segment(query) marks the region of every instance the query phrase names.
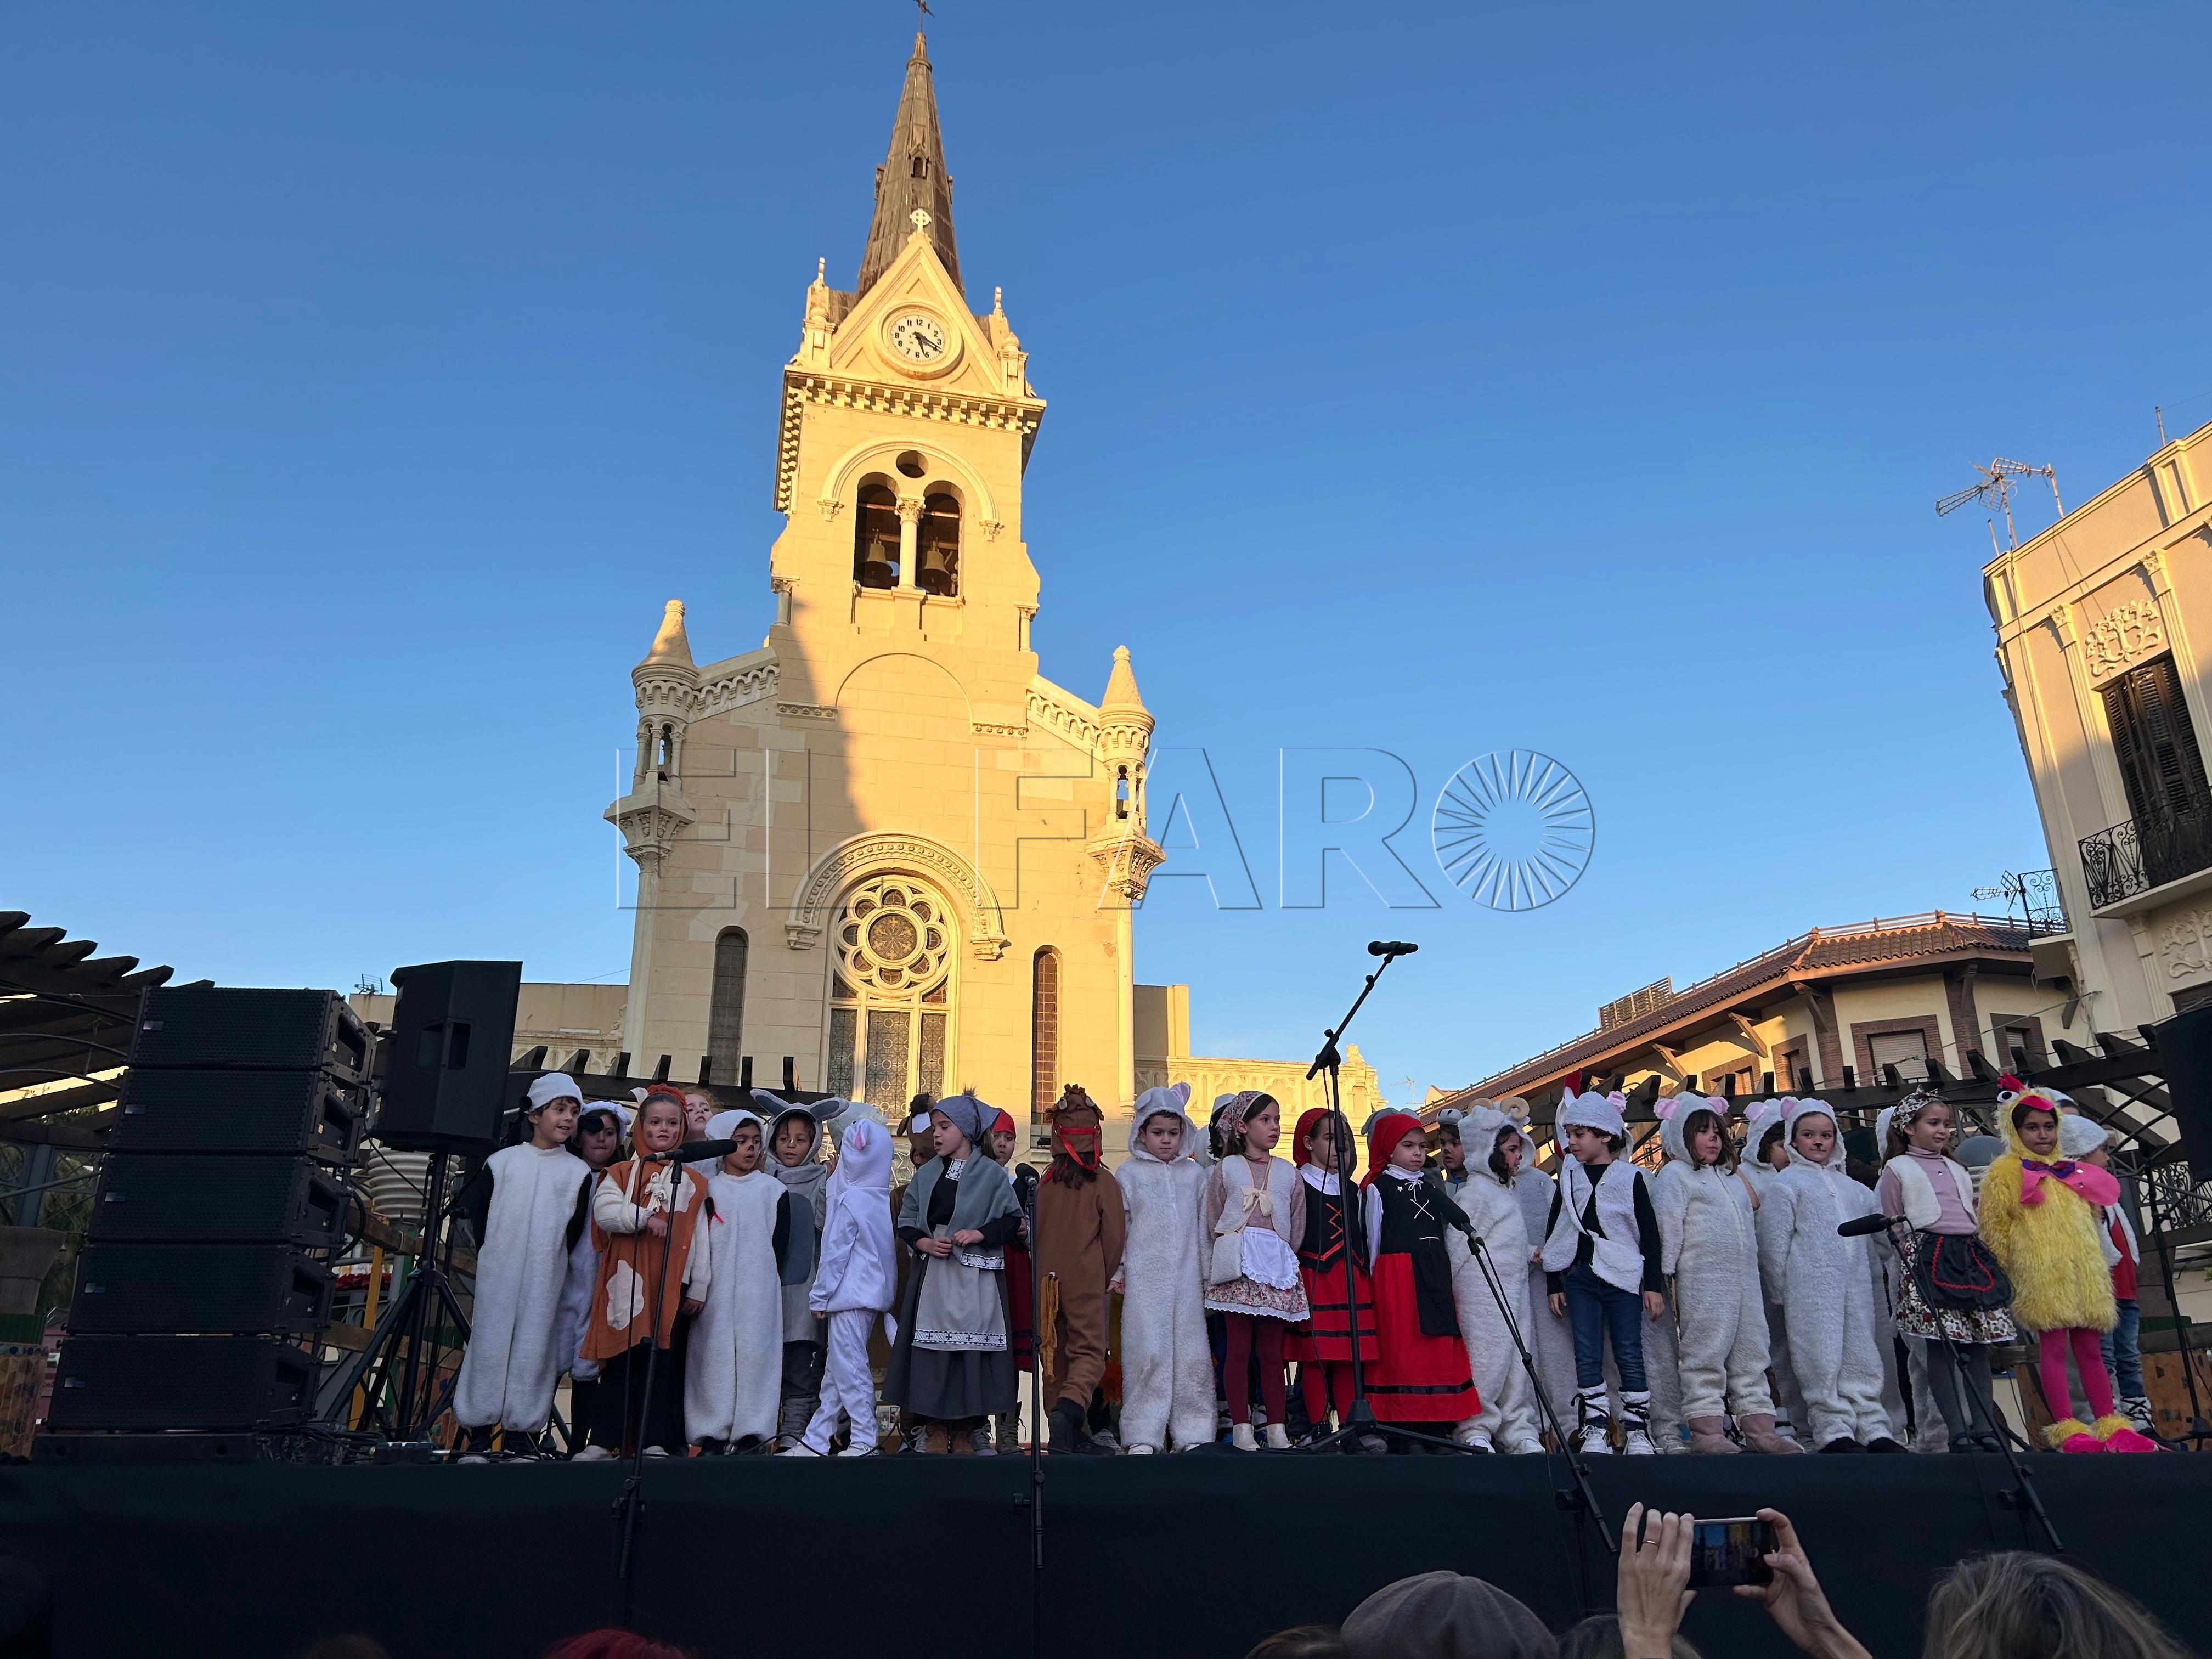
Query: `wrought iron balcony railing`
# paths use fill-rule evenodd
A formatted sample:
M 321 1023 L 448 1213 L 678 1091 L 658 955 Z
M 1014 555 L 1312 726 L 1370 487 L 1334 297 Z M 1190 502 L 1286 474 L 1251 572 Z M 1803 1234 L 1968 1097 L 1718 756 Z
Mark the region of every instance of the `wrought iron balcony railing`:
M 2127 820 L 2081 839 L 2080 848 L 2084 873 L 2093 908 L 2102 908 L 2212 866 L 2212 810 L 2199 806 L 2160 816 Z

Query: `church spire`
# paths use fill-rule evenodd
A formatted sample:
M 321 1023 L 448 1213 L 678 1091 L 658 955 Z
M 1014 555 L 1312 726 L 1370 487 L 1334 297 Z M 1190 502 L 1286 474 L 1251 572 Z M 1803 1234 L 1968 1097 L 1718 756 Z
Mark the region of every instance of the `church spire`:
M 895 260 L 915 228 L 912 215 L 919 209 L 928 215 L 926 234 L 956 287 L 961 284 L 951 214 L 951 180 L 945 170 L 930 64 L 923 34 L 918 29 L 895 118 L 886 161 L 878 171 L 873 215 L 854 293 L 864 295 Z

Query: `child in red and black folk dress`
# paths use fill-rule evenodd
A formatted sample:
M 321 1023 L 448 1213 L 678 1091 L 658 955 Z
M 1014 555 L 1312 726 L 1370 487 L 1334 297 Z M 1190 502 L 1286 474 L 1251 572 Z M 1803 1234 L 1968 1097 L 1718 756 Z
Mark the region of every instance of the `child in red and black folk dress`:
M 1000 1108 L 986 1134 L 983 1150 L 993 1161 L 1008 1170 L 1022 1218 L 1018 1238 L 1006 1245 L 1003 1283 L 1007 1305 L 1006 1324 L 1010 1354 L 1018 1376 L 1030 1367 L 1036 1352 L 1034 1322 L 1034 1276 L 1029 1236 L 1038 1185 L 1038 1172 L 1032 1167 L 1012 1163 L 1020 1136 L 1012 1116 Z M 1013 1409 L 993 1418 L 988 1434 L 976 1431 L 975 1449 L 980 1455 L 1018 1453 L 1019 1399 Z
M 1297 1361 L 1307 1413 L 1316 1434 L 1326 1433 L 1328 1411 L 1334 1405 L 1340 1428 L 1349 1412 L 1352 1395 L 1352 1352 L 1356 1322 L 1359 1358 L 1370 1368 L 1378 1358 L 1371 1284 L 1365 1258 L 1365 1226 L 1346 1227 L 1349 1183 L 1338 1170 L 1339 1134 L 1346 1151 L 1355 1144 L 1343 1115 L 1316 1107 L 1300 1115 L 1292 1139 L 1292 1158 L 1305 1188 L 1302 1234 L 1297 1254 L 1310 1317 L 1291 1332 L 1285 1346 L 1285 1357 Z M 1352 1304 L 1346 1304 L 1345 1253 L 1348 1237 L 1352 1248 Z
M 1455 1425 L 1477 1414 L 1480 1402 L 1456 1314 L 1452 1261 L 1447 1244 L 1447 1218 L 1463 1219 L 1437 1180 L 1424 1176 L 1425 1132 L 1420 1120 L 1410 1114 L 1389 1110 L 1370 1125 L 1364 1215 L 1380 1355 L 1366 1382 L 1375 1417 L 1446 1438 Z

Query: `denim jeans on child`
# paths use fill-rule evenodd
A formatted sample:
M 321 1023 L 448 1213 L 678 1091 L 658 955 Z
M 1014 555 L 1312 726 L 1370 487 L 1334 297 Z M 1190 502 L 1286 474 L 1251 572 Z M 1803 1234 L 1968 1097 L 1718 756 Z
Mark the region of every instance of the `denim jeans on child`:
M 2139 1342 L 2140 1310 L 2137 1300 L 2117 1298 L 2117 1322 L 2114 1330 L 2101 1334 L 2100 1349 L 2106 1370 L 2112 1379 L 2116 1393 L 2123 1398 L 2142 1397 L 2143 1390 Z
M 1574 1345 L 1577 1387 L 1584 1391 L 1603 1389 L 1604 1344 L 1609 1336 L 1622 1391 L 1641 1394 L 1647 1387 L 1641 1342 L 1642 1298 L 1639 1293 L 1623 1290 L 1601 1279 L 1588 1264 L 1577 1264 L 1565 1273 L 1563 1285 Z

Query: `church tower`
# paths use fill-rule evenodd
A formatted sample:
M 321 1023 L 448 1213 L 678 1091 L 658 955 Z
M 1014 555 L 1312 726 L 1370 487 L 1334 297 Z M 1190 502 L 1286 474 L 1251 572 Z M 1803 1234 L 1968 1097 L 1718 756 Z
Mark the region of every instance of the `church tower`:
M 805 290 L 798 350 L 783 368 L 774 500 L 786 523 L 767 556 L 773 617 L 759 648 L 695 667 L 678 602 L 633 676 L 641 748 L 630 791 L 608 809 L 640 871 L 625 1044 L 642 1070 L 666 1054 L 679 1080 L 703 1059 L 714 1081 L 732 1081 L 745 1055 L 769 1082 L 793 1056 L 801 1085 L 865 1099 L 894 1116 L 914 1092 L 972 1088 L 1020 1120 L 1033 1119 L 1067 1082 L 1080 1083 L 1111 1113 L 1133 1096 L 1130 909 L 1162 854 L 1145 830 L 1143 779 L 1152 728 L 1126 648 L 1117 651 L 1097 706 L 1042 678 L 1030 635 L 1041 591 L 1023 523 L 1023 479 L 1044 410 L 1000 292 L 978 313 L 963 290 L 930 60 L 916 34 L 852 289 L 832 289 L 824 259 Z

